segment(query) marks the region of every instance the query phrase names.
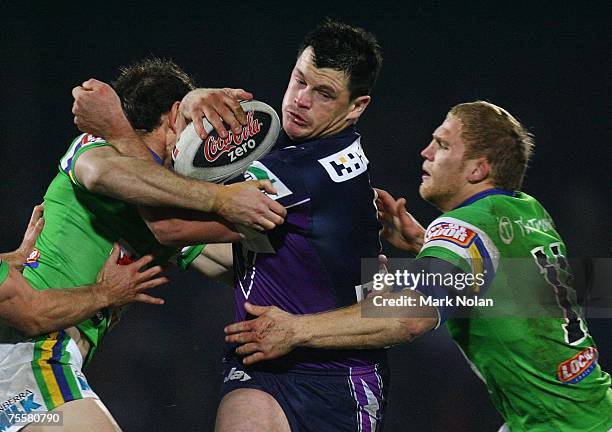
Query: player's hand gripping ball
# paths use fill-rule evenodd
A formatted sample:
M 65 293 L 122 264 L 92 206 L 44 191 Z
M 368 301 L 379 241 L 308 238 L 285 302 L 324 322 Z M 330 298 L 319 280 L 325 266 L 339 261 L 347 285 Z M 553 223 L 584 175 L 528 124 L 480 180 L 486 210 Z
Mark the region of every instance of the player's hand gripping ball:
M 196 132 L 193 123 L 189 124 L 181 134 L 173 152 L 174 167 L 175 171 L 183 175 L 211 182 L 220 183 L 245 171 L 252 162 L 262 157 L 270 151 L 275 143 L 280 131 L 280 120 L 274 109 L 261 101 L 252 100 L 240 103 L 247 116 L 247 123 L 240 134 L 234 134 L 228 127 L 228 138 L 221 138 L 206 119 L 202 119 L 208 136 L 204 141 Z

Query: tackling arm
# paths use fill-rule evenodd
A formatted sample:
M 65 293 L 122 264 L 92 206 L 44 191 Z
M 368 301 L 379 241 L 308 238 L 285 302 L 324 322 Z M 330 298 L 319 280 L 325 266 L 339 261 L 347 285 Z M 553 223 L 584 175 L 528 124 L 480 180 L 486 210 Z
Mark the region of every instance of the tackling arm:
M 232 324 L 225 328 L 226 342 L 242 344 L 235 351 L 244 356 L 243 363 L 250 364 L 279 357 L 288 353 L 298 347 L 325 349 L 368 349 L 385 347 L 396 344 L 409 342 L 435 327 L 438 322 L 437 312 L 433 306 L 419 306 L 398 309 L 393 317 L 373 318 L 365 318 L 361 315 L 369 313 L 373 314 L 378 307 L 375 302 L 374 297 L 370 296 L 359 303 L 346 308 L 317 314 L 301 315 L 293 315 L 273 306 L 256 306 L 246 303 L 246 310 L 249 314 L 259 317 L 253 320 Z M 417 299 L 422 295 L 415 290 L 398 293 L 389 293 L 381 296 L 388 300 L 406 296 Z
M 232 225 L 215 215 L 191 211 L 183 209 L 140 207 L 139 212 L 158 241 L 163 245 L 181 247 L 188 244 L 229 243 L 241 240 L 241 235 L 232 229 Z
M 243 182 L 225 186 L 217 185 L 180 176 L 151 162 L 120 155 L 113 147 L 105 146 L 91 149 L 82 153 L 75 162 L 74 170 L 79 181 L 88 190 L 139 205 L 150 206 L 169 206 L 216 213 L 230 222 L 241 224 L 259 229 L 271 229 L 282 222 L 287 210 L 282 206 L 260 192 L 260 188 L 274 194 L 274 190 L 269 182 L 263 181 Z
M 396 344 L 409 342 L 426 332 L 436 328 L 454 314 L 457 308 L 454 302 L 444 306 L 445 302 L 432 302 L 431 299 L 444 299 L 458 296 L 462 289 L 437 284 L 436 280 L 430 284 L 427 277 L 423 277 L 415 286 L 407 286 L 399 292 L 374 292 L 359 303 L 345 308 L 317 314 L 301 315 L 293 315 L 273 306 L 261 307 L 246 303 L 246 312 L 258 318 L 229 325 L 225 328 L 226 342 L 243 344 L 236 349 L 237 353 L 246 356 L 243 363 L 250 364 L 263 360 L 273 359 L 286 354 L 297 347 L 324 349 L 365 349 L 380 348 Z M 464 271 L 450 262 L 435 258 L 427 257 L 417 259 L 410 273 L 418 274 L 465 275 Z M 379 273 L 386 273 L 386 268 L 381 268 Z M 428 302 L 421 301 L 428 296 Z
M 116 244 L 112 253 L 99 274 L 96 284 L 74 288 L 37 290 L 33 289 L 25 278 L 13 268 L 9 268 L 7 277 L 0 285 L 0 319 L 28 336 L 32 336 L 69 327 L 94 315 L 99 310 L 109 306 L 120 306 L 130 302 L 142 302 L 152 304 L 163 304 L 163 300 L 143 293 L 144 290 L 166 283 L 169 279 L 158 276 L 162 269 L 158 266 L 140 272 L 140 269 L 152 261 L 153 257 L 148 255 L 129 265 L 121 266 L 116 264 L 120 249 Z

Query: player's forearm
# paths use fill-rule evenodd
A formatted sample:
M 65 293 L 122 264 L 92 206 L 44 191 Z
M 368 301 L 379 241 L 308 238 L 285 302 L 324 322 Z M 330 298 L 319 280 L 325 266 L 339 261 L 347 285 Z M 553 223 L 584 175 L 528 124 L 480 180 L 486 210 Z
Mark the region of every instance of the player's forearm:
M 100 310 L 109 305 L 105 297 L 97 294 L 95 285 L 86 286 L 67 289 L 49 289 L 41 291 L 32 290 L 28 296 L 14 302 L 15 309 L 22 312 L 13 317 L 10 324 L 30 337 L 69 327 L 94 316 Z
M 167 220 L 148 223 L 148 225 L 158 242 L 166 246 L 175 247 L 180 247 L 191 244 L 226 243 L 231 243 L 241 240 L 240 234 L 233 231 L 222 223 L 214 221 L 187 221 L 179 219 L 169 219 Z
M 192 209 L 205 212 L 211 211 L 220 186 L 213 184 L 185 178 L 174 173 L 152 162 L 124 156 L 116 156 L 97 161 L 85 170 L 85 175 L 81 180 L 90 191 L 109 196 L 138 205 L 153 206 L 168 206 Z
M 420 313 L 412 311 L 407 308 L 399 312 L 388 310 L 384 311 L 389 317 L 368 318 L 363 316 L 381 316 L 371 296 L 360 303 L 346 308 L 324 313 L 300 316 L 296 319 L 295 332 L 298 346 L 323 349 L 363 349 L 380 348 L 397 344 L 409 342 L 435 326 L 436 320 L 429 318 L 419 317 Z M 399 297 L 402 293 L 384 294 L 387 299 Z
M 138 210 L 159 243 L 167 246 L 180 247 L 194 244 L 229 243 L 241 240 L 240 234 L 234 231 L 231 225 L 216 215 L 181 209 L 150 207 L 142 207 Z

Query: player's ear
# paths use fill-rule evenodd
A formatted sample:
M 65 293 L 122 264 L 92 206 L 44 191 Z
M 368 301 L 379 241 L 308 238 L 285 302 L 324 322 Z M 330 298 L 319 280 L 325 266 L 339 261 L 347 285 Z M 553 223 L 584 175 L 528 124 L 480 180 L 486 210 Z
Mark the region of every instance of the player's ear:
M 180 103 L 179 101 L 175 101 L 172 106 L 168 116 L 168 125 L 171 130 L 175 133 L 177 133 L 177 120 L 180 115 L 180 111 L 179 109 Z
M 481 158 L 473 159 L 470 163 L 469 171 L 467 179 L 470 183 L 479 183 L 485 180 L 490 177 L 491 168 L 490 164 L 486 158 L 482 157 Z
M 358 119 L 365 110 L 371 100 L 371 96 L 367 95 L 359 96 L 352 101 L 350 107 L 347 117 L 348 120 Z

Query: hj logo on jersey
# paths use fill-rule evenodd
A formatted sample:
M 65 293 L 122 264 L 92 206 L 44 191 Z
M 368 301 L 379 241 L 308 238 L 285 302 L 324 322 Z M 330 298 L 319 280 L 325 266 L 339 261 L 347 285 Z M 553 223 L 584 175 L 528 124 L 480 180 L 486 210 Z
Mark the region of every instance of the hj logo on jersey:
M 251 378 L 246 372 L 238 370 L 237 369 L 236 367 L 232 367 L 228 374 L 224 379 L 224 383 L 229 381 L 231 380 L 246 381 L 251 379 Z
M 38 261 L 40 257 L 40 253 L 38 249 L 34 248 L 30 254 L 27 258 L 25 264 L 24 262 L 24 267 L 29 267 L 33 269 L 37 268 L 39 266 L 39 262 Z
M 451 223 L 442 222 L 429 228 L 426 233 L 424 239 L 425 243 L 435 240 L 444 240 L 449 241 L 462 247 L 467 247 L 477 235 L 474 231 L 464 226 Z
M 361 147 L 359 138 L 348 147 L 334 154 L 318 160 L 325 169 L 333 181 L 337 183 L 343 182 L 354 178 L 366 171 L 369 162 L 364 153 Z
M 596 366 L 598 357 L 598 350 L 592 346 L 581 351 L 573 357 L 559 364 L 557 371 L 557 377 L 562 383 L 569 384 L 574 384 L 580 382 L 590 374 Z

